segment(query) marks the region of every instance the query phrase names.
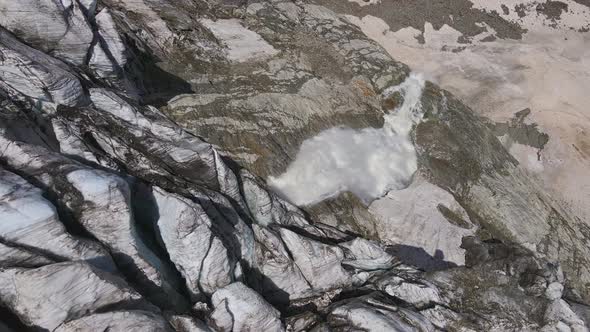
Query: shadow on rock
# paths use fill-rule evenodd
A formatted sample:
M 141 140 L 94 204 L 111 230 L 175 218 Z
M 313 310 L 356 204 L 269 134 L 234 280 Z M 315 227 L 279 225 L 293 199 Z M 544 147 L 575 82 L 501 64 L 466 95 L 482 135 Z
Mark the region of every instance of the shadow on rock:
M 395 256 L 400 259 L 403 264 L 414 266 L 426 272 L 442 270 L 458 266 L 455 263 L 445 260 L 444 252 L 440 250 L 436 250 L 434 255 L 431 255 L 422 248 L 413 246 L 397 244 L 390 247 L 388 253 Z

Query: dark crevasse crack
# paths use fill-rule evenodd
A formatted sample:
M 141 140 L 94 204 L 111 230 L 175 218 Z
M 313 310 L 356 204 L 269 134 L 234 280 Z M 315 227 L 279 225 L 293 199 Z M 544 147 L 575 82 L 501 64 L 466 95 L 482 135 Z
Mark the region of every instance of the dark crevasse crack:
M 0 330 L 2 330 L 2 324 L 3 324 L 14 331 L 19 332 L 51 332 L 36 326 L 29 326 L 24 323 L 19 316 L 15 314 L 0 301 Z
M 161 235 L 158 225 L 159 214 L 158 207 L 150 186 L 139 179 L 133 179 L 131 185 L 131 205 L 134 217 L 134 222 L 138 227 L 139 233 L 142 239 L 146 244 L 173 273 L 173 277 L 177 280 L 178 290 L 188 303 L 192 303 L 193 300 L 187 287 L 185 277 L 178 269 L 176 265 L 171 259 Z
M 2 160 L 2 156 L 0 154 L 0 166 L 9 171 L 21 177 L 34 186 L 42 190 L 43 196 L 45 198 L 55 207 L 59 221 L 64 225 L 68 233 L 76 237 L 84 238 L 98 242 L 96 238 L 79 223 L 77 221 L 77 217 L 74 212 L 73 205 L 65 204 L 63 198 L 68 195 L 81 198 L 83 196 L 75 189 L 70 187 L 66 182 L 60 181 L 56 181 L 53 186 L 49 186 L 42 182 L 34 175 L 29 174 L 27 169 L 19 169 L 12 167 Z M 54 165 L 48 164 L 46 169 L 51 169 Z M 64 194 L 67 190 L 68 194 Z
M 31 254 L 35 254 L 39 256 L 47 259 L 55 263 L 64 262 L 69 260 L 65 257 L 62 257 L 43 249 L 36 247 L 7 240 L 0 236 L 0 244 L 12 248 L 24 251 Z M 26 266 L 29 267 L 31 266 Z

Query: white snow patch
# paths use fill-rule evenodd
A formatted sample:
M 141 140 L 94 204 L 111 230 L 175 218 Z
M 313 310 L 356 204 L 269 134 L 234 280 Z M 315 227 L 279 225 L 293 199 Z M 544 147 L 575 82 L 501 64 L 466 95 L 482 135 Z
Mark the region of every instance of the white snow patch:
M 385 123 L 383 129 L 367 128 L 359 130 L 341 127 L 331 128 L 303 142 L 295 159 L 283 175 L 276 177 L 269 177 L 268 182 L 272 188 L 296 205 L 310 205 L 331 197 L 345 191 L 350 191 L 366 202 L 383 195 L 390 190 L 405 188 L 417 167 L 416 153 L 409 136 L 411 129 L 422 117 L 421 97 L 425 81 L 421 75 L 412 74 L 402 84 L 387 89 L 383 94 L 387 96 L 397 92 L 401 93 L 404 99 L 403 104 L 392 112 L 384 116 Z
M 362 7 L 365 6 L 369 5 L 373 5 L 381 3 L 381 0 L 347 0 L 350 2 L 356 3 Z
M 56 212 L 53 206 L 41 196 L 41 191 L 30 185 L 23 179 L 15 175 L 10 175 L 10 173 L 0 170 L 0 233 L 5 234 L 27 228 L 33 225 L 45 222 L 56 216 Z
M 113 195 L 122 188 L 125 188 L 124 180 L 116 176 L 104 172 L 92 170 L 80 169 L 67 174 L 67 180 L 76 187 L 76 189 L 80 191 L 86 201 L 95 202 L 105 202 L 111 199 L 112 194 Z
M 418 262 L 422 268 L 436 267 L 437 260 L 442 260 L 464 266 L 465 250 L 460 247 L 463 237 L 472 235 L 477 231 L 466 212 L 451 194 L 441 188 L 430 183 L 420 176 L 415 176 L 411 185 L 401 190 L 391 191 L 384 196 L 372 202 L 369 207 L 369 212 L 376 218 L 375 228 L 380 237 L 387 244 L 399 244 L 422 249 L 430 256 L 438 258 L 434 261 L 425 260 Z M 465 222 L 464 227 L 450 223 L 438 208 L 439 204 L 452 211 Z
M 207 29 L 227 47 L 227 59 L 234 62 L 244 62 L 253 59 L 271 57 L 279 52 L 267 42 L 257 33 L 244 27 L 240 19 L 221 19 L 214 21 L 207 19 L 203 19 L 199 22 L 204 25 Z
M 508 135 L 505 135 L 498 138 L 503 145 L 509 152 L 519 163 L 522 166 L 526 169 L 534 173 L 540 173 L 544 170 L 542 157 L 542 153 L 537 148 L 517 143 L 512 141 Z

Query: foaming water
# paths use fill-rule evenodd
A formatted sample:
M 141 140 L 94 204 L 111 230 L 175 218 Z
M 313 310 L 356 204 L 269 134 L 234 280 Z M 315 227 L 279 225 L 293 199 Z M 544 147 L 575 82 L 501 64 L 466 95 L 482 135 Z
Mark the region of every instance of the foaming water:
M 413 125 L 420 121 L 423 117 L 421 98 L 425 82 L 422 75 L 412 74 L 402 84 L 389 88 L 382 93 L 386 97 L 398 91 L 403 97 L 403 104 L 384 116 L 384 127 L 379 129 L 369 128 L 357 130 L 349 128 L 339 127 L 328 129 L 303 142 L 295 159 L 281 176 L 268 178 L 268 184 L 287 199 L 297 205 L 311 205 L 346 191 L 350 191 L 367 203 L 391 190 L 406 188 L 417 167 L 417 159 L 415 150 L 409 136 Z

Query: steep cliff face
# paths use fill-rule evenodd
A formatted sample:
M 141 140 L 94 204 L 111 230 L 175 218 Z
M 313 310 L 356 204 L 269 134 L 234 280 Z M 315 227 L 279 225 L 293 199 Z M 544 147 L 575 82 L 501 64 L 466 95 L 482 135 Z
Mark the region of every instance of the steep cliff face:
M 590 229 L 557 204 L 523 171 L 490 130 L 489 123 L 445 91 L 415 75 L 343 17 L 323 7 L 302 2 L 79 0 L 0 2 L 0 328 L 9 330 L 86 331 L 199 331 L 462 330 L 586 329 L 590 298 Z

